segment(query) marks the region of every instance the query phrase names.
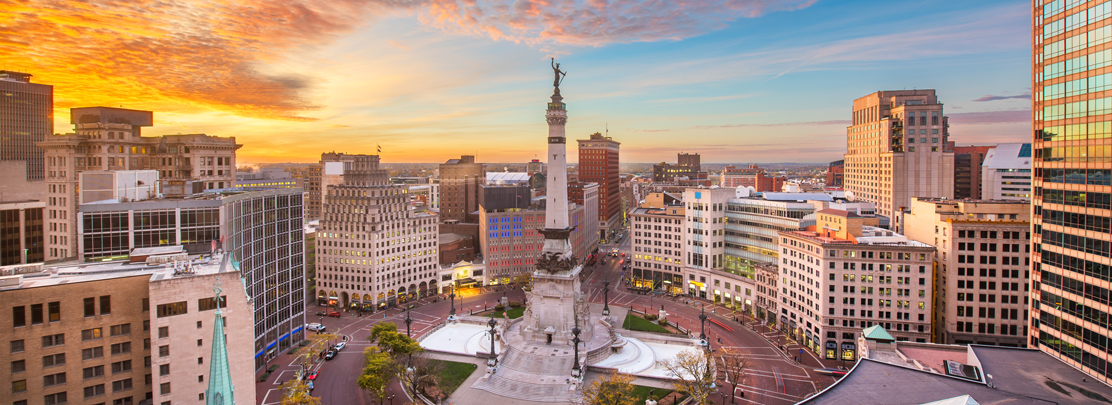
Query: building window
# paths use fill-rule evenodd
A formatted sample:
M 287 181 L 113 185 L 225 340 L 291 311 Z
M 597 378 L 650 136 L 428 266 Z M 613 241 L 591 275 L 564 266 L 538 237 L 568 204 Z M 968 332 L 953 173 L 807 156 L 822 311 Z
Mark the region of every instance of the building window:
M 82 340 L 85 341 L 97 339 L 101 339 L 103 337 L 101 328 L 94 328 L 92 329 L 87 329 L 82 331 Z
M 15 393 L 23 392 L 27 390 L 26 380 L 18 380 L 12 382 L 12 392 Z
M 42 336 L 42 347 L 44 348 L 56 346 L 64 344 L 64 334 L 57 334 L 53 335 Z
M 95 316 L 95 299 L 90 297 L 88 298 L 84 298 L 83 302 L 84 312 L 84 317 L 90 317 Z
M 24 360 L 11 361 L 11 373 L 14 374 L 24 372 L 26 369 L 26 364 Z
M 167 395 L 171 393 L 171 388 L 170 383 L 163 383 L 161 384 L 160 385 L 160 395 Z
M 88 367 L 83 369 L 83 379 L 89 379 L 104 376 L 104 366 L 94 366 L 92 367 Z
M 60 321 L 60 302 L 48 302 L 48 306 L 49 322 L 56 322 Z
M 46 387 L 63 384 L 67 383 L 66 382 L 66 373 L 56 373 L 58 374 L 47 375 L 43 377 L 43 386 Z
M 160 339 L 163 338 L 168 338 L 168 326 L 158 327 L 158 336 Z
M 113 381 L 112 386 L 113 384 L 113 392 L 116 392 L 130 390 L 132 387 L 132 379 L 128 378 L 128 379 Z
M 43 357 L 43 368 L 65 365 L 65 355 L 66 354 L 62 353 L 55 354 L 49 355 Z
M 60 392 L 54 394 L 46 395 L 44 398 L 44 405 L 54 405 L 63 404 L 67 402 L 67 392 Z
M 84 397 L 87 398 L 104 395 L 105 393 L 105 384 L 99 384 L 94 386 L 84 387 Z
M 110 296 L 100 296 L 100 315 L 107 315 L 111 314 L 111 300 Z
M 89 360 L 104 357 L 103 351 L 103 347 L 94 347 L 92 348 L 87 348 L 82 350 L 82 360 Z
M 21 327 L 26 326 L 25 306 L 17 306 L 13 308 L 13 327 Z

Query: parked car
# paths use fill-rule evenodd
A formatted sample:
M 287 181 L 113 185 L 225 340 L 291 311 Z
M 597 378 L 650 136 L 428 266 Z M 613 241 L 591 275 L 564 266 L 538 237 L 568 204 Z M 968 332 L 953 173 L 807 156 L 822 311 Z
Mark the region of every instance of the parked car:
M 341 315 L 341 313 L 337 311 L 333 311 L 333 312 L 327 314 L 327 316 L 332 317 L 340 317 Z
M 338 352 L 339 351 L 346 347 L 346 342 L 341 342 L 337 344 L 336 344 L 334 348 L 334 350 Z
M 336 350 L 329 350 L 325 355 L 325 360 L 331 360 L 336 356 L 337 352 Z
M 321 311 L 316 313 L 316 316 L 327 316 L 327 312 Z

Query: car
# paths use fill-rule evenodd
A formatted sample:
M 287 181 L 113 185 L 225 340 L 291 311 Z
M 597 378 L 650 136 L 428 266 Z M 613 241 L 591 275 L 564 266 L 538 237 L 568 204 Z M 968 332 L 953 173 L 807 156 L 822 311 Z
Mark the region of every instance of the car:
M 313 331 L 322 332 L 326 330 L 326 328 L 324 325 L 317 323 L 311 323 L 306 326 L 307 330 Z
M 308 376 L 307 380 L 312 381 L 314 381 L 317 377 L 318 376 L 318 372 L 314 372 Z
M 327 312 L 321 311 L 316 313 L 316 316 L 323 317 L 323 316 L 327 316 Z
M 626 256 L 626 253 L 622 252 L 624 253 L 621 253 L 621 256 L 624 257 Z
M 337 311 L 335 311 L 328 313 L 327 316 L 332 317 L 340 317 L 341 315 L 341 313 Z
M 334 350 L 339 351 L 346 347 L 346 342 L 339 342 L 341 343 L 336 344 L 334 348 Z
M 325 355 L 325 360 L 331 360 L 336 356 L 337 352 L 336 350 L 329 350 Z
M 309 381 L 308 384 L 308 388 L 311 393 L 314 389 L 315 388 L 314 385 L 313 381 Z

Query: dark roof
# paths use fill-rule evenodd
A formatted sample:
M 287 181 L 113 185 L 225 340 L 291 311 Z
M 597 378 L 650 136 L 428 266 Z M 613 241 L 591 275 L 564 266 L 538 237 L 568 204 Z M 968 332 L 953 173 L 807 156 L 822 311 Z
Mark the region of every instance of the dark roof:
M 1112 404 L 1112 388 L 1088 376 L 1053 357 L 1035 349 L 974 345 L 969 345 L 969 349 L 980 364 L 984 378 L 992 384 L 992 388 L 983 383 L 927 372 L 870 359 L 861 359 L 849 373 L 834 385 L 799 404 L 922 404 L 968 394 L 981 405 L 1006 404 Z

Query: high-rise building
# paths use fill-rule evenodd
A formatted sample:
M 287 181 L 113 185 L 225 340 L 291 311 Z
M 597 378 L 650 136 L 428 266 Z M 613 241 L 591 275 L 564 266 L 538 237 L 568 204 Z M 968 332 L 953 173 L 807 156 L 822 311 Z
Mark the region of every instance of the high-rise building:
M 1004 345 L 1026 347 L 1028 309 L 1030 205 L 1025 202 L 1013 201 L 917 199 L 903 219 L 908 238 L 934 246 L 938 252 L 935 257 L 933 339 L 936 343 Z
M 215 245 L 232 255 L 234 268 L 241 271 L 246 283 L 246 289 L 254 304 L 254 362 L 256 369 L 264 366 L 268 360 L 304 338 L 305 290 L 303 209 L 303 193 L 298 189 L 277 189 L 268 191 L 207 193 L 182 199 L 160 199 L 111 203 L 82 204 L 76 217 L 82 258 L 88 261 L 122 259 L 136 256 L 136 250 L 176 248 L 184 254 L 209 253 Z
M 845 160 L 839 160 L 830 163 L 826 175 L 826 188 L 841 188 L 844 184 L 844 172 Z
M 1107 23 L 1112 16 L 1106 3 L 1055 0 L 1034 2 L 1032 13 L 1032 110 L 1033 150 L 1032 298 L 1031 319 L 1036 320 L 1030 333 L 1031 347 L 1036 347 L 1106 383 L 1112 382 L 1112 357 L 1107 350 L 1106 337 L 1112 336 L 1112 325 L 1108 321 L 1110 310 L 1106 299 L 1112 267 L 1110 236 L 1112 160 L 1112 103 L 1108 97 L 1105 67 L 1112 51 L 1103 46 L 1109 39 Z
M 880 91 L 854 100 L 852 110 L 852 124 L 847 129 L 847 151 L 845 155 L 845 190 L 852 192 L 857 199 L 875 202 L 878 214 L 897 221 L 897 213 L 909 207 L 915 197 L 953 198 L 954 153 L 949 150 L 948 122 L 943 110 L 943 104 L 939 103 L 933 89 L 920 90 Z
M 308 196 L 308 204 L 306 210 L 309 219 L 321 219 L 321 209 L 326 196 L 327 186 L 343 183 L 345 171 L 351 170 L 353 163 L 358 157 L 370 155 L 355 155 L 332 152 L 321 153 L 321 158 L 315 170 L 310 170 L 308 174 L 309 178 L 306 192 Z M 384 176 L 389 175 L 383 171 Z
M 806 347 L 828 359 L 856 360 L 856 341 L 863 329 L 875 325 L 881 325 L 899 340 L 930 342 L 932 301 L 931 278 L 935 249 L 931 246 L 874 226 L 877 218 L 865 218 L 843 210 L 826 209 L 817 212 L 814 231 L 781 231 L 778 240 L 782 254 L 779 266 L 782 281 L 780 326 Z
M 25 162 L 26 172 L 26 180 L 42 180 L 44 176 L 44 158 L 43 149 L 35 145 L 53 133 L 53 86 L 31 82 L 31 74 L 4 70 L 0 70 L 0 94 L 5 96 L 0 98 L 0 161 L 16 161 Z
M 451 220 L 474 223 L 478 220 L 473 214 L 479 210 L 479 196 L 481 192 L 481 187 L 486 181 L 486 169 L 485 164 L 475 162 L 475 157 L 471 155 L 464 155 L 459 159 L 451 159 L 439 166 L 440 192 L 440 216 L 442 221 Z
M 359 155 L 354 157 L 339 184 L 328 184 L 322 200 L 322 217 L 316 233 L 317 289 L 317 305 L 329 305 L 363 311 L 382 309 L 423 297 L 438 292 L 438 237 L 437 216 L 424 212 L 417 212 L 410 206 L 409 185 L 390 184 L 387 172 L 380 168 L 378 155 Z M 329 175 L 329 167 L 325 166 L 325 176 Z
M 1011 143 L 998 145 L 989 151 L 981 168 L 982 172 L 981 181 L 982 198 L 988 200 L 1008 200 L 1031 201 L 1031 143 Z M 1074 181 L 1078 181 L 1082 178 L 1088 178 L 1087 173 L 1083 176 L 1081 170 L 1067 169 L 1056 170 L 1051 175 L 1067 176 L 1074 177 Z M 1100 175 L 1099 170 L 1094 177 L 1099 179 Z M 1111 180 L 1099 180 L 1108 183 Z
M 621 211 L 619 164 L 620 143 L 608 136 L 604 136 L 600 133 L 594 133 L 587 139 L 578 140 L 579 155 L 578 172 L 578 182 L 598 184 L 598 205 L 600 238 L 605 240 L 610 238 L 622 227 L 623 215 Z
M 954 153 L 954 199 L 982 199 L 982 193 L 981 168 L 989 151 L 994 147 L 990 146 L 954 146 L 952 141 L 950 146 Z
M 36 201 L 8 202 L 0 201 L 0 266 L 44 262 L 44 254 L 43 214 L 46 202 Z
M 45 150 L 47 199 L 46 224 L 46 261 L 51 262 L 73 258 L 78 255 L 75 220 L 77 205 L 85 203 L 79 194 L 79 173 L 86 171 L 158 170 L 160 183 L 173 182 L 195 182 L 203 189 L 233 188 L 235 180 L 235 152 L 243 145 L 235 143 L 235 138 L 224 138 L 200 134 L 141 137 L 141 127 L 153 125 L 153 112 L 104 107 L 71 108 L 71 122 L 75 128 L 76 134 L 53 135 L 36 144 Z

